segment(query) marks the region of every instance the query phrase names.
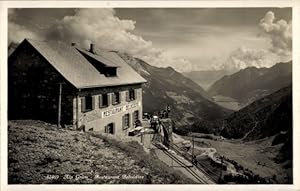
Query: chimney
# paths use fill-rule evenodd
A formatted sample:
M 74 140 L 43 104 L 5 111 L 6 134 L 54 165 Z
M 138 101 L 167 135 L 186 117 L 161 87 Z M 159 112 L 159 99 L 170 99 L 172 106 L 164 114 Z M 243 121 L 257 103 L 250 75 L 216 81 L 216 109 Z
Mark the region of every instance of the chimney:
M 76 46 L 76 44 L 77 43 L 73 42 L 72 41 L 71 46 Z
M 91 43 L 90 46 L 90 50 L 88 51 L 94 54 L 95 54 L 94 46 L 95 45 Z

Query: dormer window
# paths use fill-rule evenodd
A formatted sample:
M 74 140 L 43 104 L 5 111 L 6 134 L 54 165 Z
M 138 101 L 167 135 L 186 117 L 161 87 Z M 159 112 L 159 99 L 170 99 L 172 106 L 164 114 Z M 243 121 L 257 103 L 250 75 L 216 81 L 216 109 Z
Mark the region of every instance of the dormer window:
M 93 44 L 91 44 L 90 48 L 88 51 L 77 47 L 76 48 L 89 62 L 89 63 L 93 65 L 93 66 L 99 73 L 104 75 L 107 77 L 116 77 L 117 75 L 117 68 L 119 67 L 111 57 L 112 56 L 108 54 L 110 53 L 104 53 L 100 51 L 99 52 L 97 51 L 96 50 Z
M 107 67 L 106 66 L 104 75 L 107 77 L 113 77 L 117 76 L 117 68 L 115 67 Z

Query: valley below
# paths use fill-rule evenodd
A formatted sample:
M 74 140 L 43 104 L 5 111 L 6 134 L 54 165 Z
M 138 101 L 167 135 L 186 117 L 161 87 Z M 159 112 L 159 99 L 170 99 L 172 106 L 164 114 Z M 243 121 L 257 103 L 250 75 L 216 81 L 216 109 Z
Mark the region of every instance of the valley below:
M 197 158 L 199 162 L 208 166 L 208 170 L 211 170 L 218 175 L 220 174 L 220 167 L 216 167 L 210 160 L 213 159 L 220 162 L 223 157 L 224 163 L 227 167 L 227 171 L 223 171 L 224 180 L 225 178 L 233 175 L 243 177 L 248 181 L 247 183 L 255 183 L 249 178 L 245 178 L 245 174 L 250 174 L 254 177 L 260 177 L 266 183 L 282 183 L 280 184 L 292 183 L 292 169 L 288 162 L 281 163 L 276 160 L 282 144 L 271 146 L 275 136 L 251 142 L 243 142 L 236 140 L 218 139 L 194 138 L 195 149 L 194 153 L 198 154 Z M 244 181 L 243 180 L 232 179 L 232 183 L 241 183 Z M 183 138 L 192 142 L 192 137 L 184 136 Z
M 212 97 L 214 102 L 223 107 L 231 110 L 236 111 L 242 108 L 242 104 L 240 103 L 236 100 L 230 97 L 228 97 L 220 95 L 217 95 Z

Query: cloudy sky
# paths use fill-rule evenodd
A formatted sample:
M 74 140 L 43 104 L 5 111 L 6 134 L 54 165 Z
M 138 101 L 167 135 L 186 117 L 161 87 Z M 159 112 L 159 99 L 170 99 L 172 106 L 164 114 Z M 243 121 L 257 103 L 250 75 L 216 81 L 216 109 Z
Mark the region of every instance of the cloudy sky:
M 177 9 L 169 8 L 164 9 L 158 8 L 145 8 L 141 9 L 123 8 L 121 9 L 9 9 L 8 42 L 19 42 L 25 38 L 29 38 L 41 40 L 55 40 L 67 42 L 76 42 L 86 47 L 92 42 L 99 48 L 110 50 L 116 50 L 128 53 L 143 59 L 153 65 L 162 67 L 171 66 L 180 72 L 198 70 L 224 69 L 231 70 L 244 68 L 248 66 L 267 67 L 271 66 L 277 62 L 287 61 L 291 60 L 292 44 L 292 8 L 205 8 L 181 8 Z

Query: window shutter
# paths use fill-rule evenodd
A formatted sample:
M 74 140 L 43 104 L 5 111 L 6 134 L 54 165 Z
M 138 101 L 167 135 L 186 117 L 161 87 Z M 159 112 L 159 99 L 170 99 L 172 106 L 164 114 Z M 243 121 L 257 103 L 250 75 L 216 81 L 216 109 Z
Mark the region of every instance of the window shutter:
M 86 111 L 85 98 L 86 97 L 82 97 L 81 100 L 81 111 L 84 112 Z
M 135 114 L 133 112 L 132 117 L 132 126 L 135 127 Z
M 102 95 L 99 95 L 99 107 L 100 109 L 103 105 L 102 99 Z
M 139 110 L 134 111 L 136 112 L 136 120 L 139 120 Z
M 117 94 L 113 93 L 111 95 L 111 100 L 112 104 L 115 104 L 116 100 L 116 95 Z
M 127 89 L 126 94 L 126 100 L 127 102 L 130 101 L 129 98 L 129 91 Z
M 138 92 L 139 94 L 138 89 L 135 89 L 134 92 L 134 98 L 137 99 L 139 97 Z
M 95 96 L 92 96 L 92 105 L 91 109 L 94 110 L 95 108 Z
M 130 129 L 132 121 L 131 116 L 132 115 L 128 114 L 128 126 Z
M 109 92 L 107 95 L 108 102 L 108 106 L 112 105 L 111 104 L 111 94 Z
M 122 125 L 124 131 L 125 128 L 125 115 L 123 115 L 122 118 Z

